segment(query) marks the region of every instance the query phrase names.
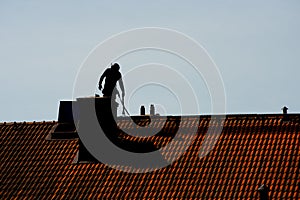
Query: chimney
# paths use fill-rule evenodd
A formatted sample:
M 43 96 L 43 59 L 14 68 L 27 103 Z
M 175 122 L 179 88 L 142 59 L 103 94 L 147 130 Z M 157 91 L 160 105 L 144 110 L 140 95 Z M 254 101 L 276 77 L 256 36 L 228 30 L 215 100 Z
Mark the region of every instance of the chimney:
M 60 101 L 58 113 L 58 123 L 52 127 L 52 128 L 49 133 L 46 137 L 46 140 L 50 140 L 55 139 L 55 140 L 60 139 L 74 139 L 78 138 L 77 130 L 76 129 L 74 120 L 73 115 L 77 115 L 78 113 L 78 109 L 76 109 L 76 106 L 74 101 Z M 73 111 L 73 107 L 75 108 Z
M 79 120 L 78 123 L 78 132 L 84 133 L 93 127 L 93 124 L 99 124 L 106 135 L 111 141 L 118 142 L 117 127 L 114 117 L 118 116 L 117 115 L 117 111 L 118 103 L 112 100 L 108 97 L 86 97 L 82 98 L 77 98 L 76 103 L 80 112 L 77 116 Z M 82 142 L 79 137 L 79 150 L 76 157 L 73 162 L 80 163 L 93 163 L 98 161 L 86 148 Z M 96 120 L 95 118 L 96 115 Z
M 281 120 L 285 121 L 289 121 L 288 111 L 287 113 L 288 109 L 285 105 L 282 109 L 283 113 L 283 119 Z
M 145 115 L 145 107 L 142 105 L 140 108 L 140 115 Z
M 58 118 L 58 122 L 61 123 L 68 123 L 72 124 L 74 123 L 73 120 L 72 103 L 74 102 L 70 101 L 60 101 L 59 107 Z
M 260 193 L 260 200 L 269 200 L 268 191 L 269 191 L 268 187 L 264 184 L 263 184 L 258 188 L 258 192 Z
M 153 104 L 151 104 L 150 107 L 150 115 L 155 115 L 155 108 Z
M 289 109 L 285 106 L 281 109 L 283 110 L 283 114 L 286 115 L 288 110 Z

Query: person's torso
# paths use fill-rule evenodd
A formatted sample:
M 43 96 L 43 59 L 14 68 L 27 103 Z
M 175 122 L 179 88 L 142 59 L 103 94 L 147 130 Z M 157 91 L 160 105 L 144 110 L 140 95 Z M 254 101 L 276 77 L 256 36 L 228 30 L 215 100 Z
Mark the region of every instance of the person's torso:
M 121 77 L 121 75 L 119 71 L 114 71 L 110 69 L 109 68 L 106 74 L 105 85 L 105 87 L 112 88 L 114 88 L 116 84 L 116 83 Z

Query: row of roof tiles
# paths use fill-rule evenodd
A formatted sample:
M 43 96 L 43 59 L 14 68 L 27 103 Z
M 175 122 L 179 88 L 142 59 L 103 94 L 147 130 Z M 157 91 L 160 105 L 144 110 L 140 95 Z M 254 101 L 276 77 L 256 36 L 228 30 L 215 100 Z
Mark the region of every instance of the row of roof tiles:
M 258 198 L 257 188 L 263 183 L 270 187 L 270 197 L 278 199 L 295 198 L 300 198 L 299 189 L 300 139 L 298 117 L 289 122 L 282 122 L 280 117 L 263 115 L 252 119 L 244 116 L 225 119 L 224 128 L 213 150 L 206 156 L 199 158 L 199 151 L 204 140 L 213 142 L 215 135 L 206 135 L 208 118 L 200 119 L 198 132 L 191 145 L 179 159 L 167 167 L 149 173 L 127 173 L 113 169 L 101 163 L 74 164 L 73 161 L 78 150 L 78 140 L 44 140 L 54 125 L 54 122 L 32 123 L 0 124 L 1 141 L 0 186 L 0 196 L 7 198 L 23 198 L 30 197 L 53 198 L 183 198 L 227 199 L 232 198 Z M 124 119 L 117 124 L 125 129 L 131 129 L 128 121 Z M 188 132 L 189 126 L 193 126 L 195 117 L 183 130 L 187 138 L 192 137 Z M 165 137 L 154 138 L 153 141 L 164 143 L 171 142 Z M 170 148 L 169 153 L 177 153 L 177 149 Z M 168 131 L 172 130 L 172 125 L 167 125 Z M 204 144 L 210 146 L 211 142 Z

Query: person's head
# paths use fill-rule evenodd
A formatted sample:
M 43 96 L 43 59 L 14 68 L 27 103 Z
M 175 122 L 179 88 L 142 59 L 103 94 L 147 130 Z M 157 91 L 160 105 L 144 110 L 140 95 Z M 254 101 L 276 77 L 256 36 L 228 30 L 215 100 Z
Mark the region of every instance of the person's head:
M 119 71 L 120 67 L 118 63 L 114 63 L 113 65 L 112 63 L 111 69 L 115 71 Z

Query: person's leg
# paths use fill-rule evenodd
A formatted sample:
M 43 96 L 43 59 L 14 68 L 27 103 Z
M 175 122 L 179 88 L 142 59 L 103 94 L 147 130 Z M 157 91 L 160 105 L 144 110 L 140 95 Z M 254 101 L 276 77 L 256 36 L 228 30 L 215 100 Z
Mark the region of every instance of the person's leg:
M 115 91 L 114 89 L 111 95 L 112 100 L 116 101 L 116 98 L 118 91 L 116 88 Z

